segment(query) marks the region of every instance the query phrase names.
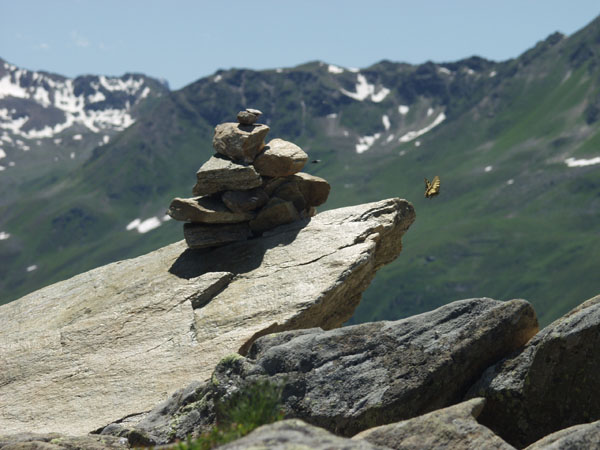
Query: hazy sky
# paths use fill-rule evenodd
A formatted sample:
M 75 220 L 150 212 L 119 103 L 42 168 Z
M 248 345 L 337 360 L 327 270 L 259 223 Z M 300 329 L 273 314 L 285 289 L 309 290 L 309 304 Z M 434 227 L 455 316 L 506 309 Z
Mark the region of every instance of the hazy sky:
M 258 69 L 294 66 L 312 60 L 319 60 L 346 67 L 366 67 L 383 59 L 399 62 L 420 63 L 430 60 L 437 62 L 454 61 L 474 54 L 498 61 L 515 57 L 555 31 L 572 34 L 600 15 L 600 2 L 596 0 L 408 0 L 295 0 L 246 0 L 196 0 L 0 0 L 0 57 L 18 66 L 34 70 L 44 70 L 72 77 L 83 74 L 121 75 L 127 72 L 139 72 L 168 80 L 174 90 L 221 69 L 244 67 Z

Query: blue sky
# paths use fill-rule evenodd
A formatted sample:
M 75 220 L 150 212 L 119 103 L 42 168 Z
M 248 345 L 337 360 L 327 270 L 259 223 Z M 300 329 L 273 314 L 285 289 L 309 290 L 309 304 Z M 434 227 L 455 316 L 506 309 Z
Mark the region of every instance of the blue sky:
M 174 90 L 223 68 L 242 67 L 259 69 L 294 66 L 312 60 L 319 60 L 346 67 L 366 67 L 382 59 L 413 63 L 454 61 L 474 54 L 498 61 L 515 57 L 554 31 L 572 34 L 600 15 L 600 3 L 596 0 L 557 1 L 553 0 L 430 0 L 421 2 L 398 0 L 306 0 L 298 1 L 274 0 L 216 0 L 212 1 L 164 0 L 0 0 L 0 57 L 18 66 L 34 70 L 44 70 L 72 77 L 83 74 L 120 75 L 127 72 L 139 72 L 168 80 Z

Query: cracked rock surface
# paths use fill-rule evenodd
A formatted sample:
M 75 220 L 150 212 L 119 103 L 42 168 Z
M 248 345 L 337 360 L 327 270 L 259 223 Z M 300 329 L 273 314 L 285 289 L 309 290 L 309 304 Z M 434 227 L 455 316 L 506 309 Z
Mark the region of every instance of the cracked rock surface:
M 138 418 L 177 389 L 195 380 L 206 382 L 220 358 L 233 352 L 245 353 L 255 339 L 271 332 L 313 327 L 336 328 L 350 317 L 378 268 L 396 258 L 401 249 L 401 238 L 415 218 L 413 206 L 405 200 L 389 199 L 378 202 L 334 210 L 266 232 L 262 237 L 209 250 L 191 250 L 181 241 L 140 257 L 107 265 L 37 291 L 9 304 L 0 306 L 0 428 L 3 433 L 32 432 L 41 433 L 86 434 L 128 415 Z

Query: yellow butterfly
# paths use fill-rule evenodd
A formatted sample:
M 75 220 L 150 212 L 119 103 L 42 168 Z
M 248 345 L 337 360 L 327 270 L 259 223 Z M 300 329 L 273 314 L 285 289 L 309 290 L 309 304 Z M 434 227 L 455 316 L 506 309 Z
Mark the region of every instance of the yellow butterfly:
M 435 176 L 431 182 L 425 178 L 425 187 L 426 185 L 425 196 L 426 198 L 430 198 L 439 194 L 440 186 L 440 180 L 439 176 Z

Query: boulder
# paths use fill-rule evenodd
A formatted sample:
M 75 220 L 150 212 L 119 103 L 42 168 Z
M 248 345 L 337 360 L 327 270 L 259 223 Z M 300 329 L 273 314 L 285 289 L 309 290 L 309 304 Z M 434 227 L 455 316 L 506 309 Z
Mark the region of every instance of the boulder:
M 194 198 L 175 198 L 171 203 L 167 213 L 171 217 L 176 220 L 195 223 L 216 224 L 223 224 L 244 222 L 254 218 L 255 214 L 248 212 L 234 212 L 225 205 L 219 198 L 211 197 L 196 197 Z
M 264 176 L 275 177 L 284 177 L 295 174 L 301 170 L 308 160 L 308 155 L 298 146 L 290 142 L 278 138 L 272 140 L 266 145 L 261 153 L 257 155 L 254 160 L 253 164 L 258 173 Z
M 476 419 L 485 405 L 485 398 L 476 398 L 465 402 L 445 408 L 411 419 L 366 430 L 356 435 L 352 439 L 365 440 L 373 444 L 385 446 L 396 450 L 405 449 L 462 449 L 466 450 L 495 449 L 510 450 L 514 448 L 484 426 L 479 424 Z
M 256 189 L 241 191 L 227 191 L 223 193 L 221 199 L 230 210 L 236 212 L 243 212 L 256 210 L 264 205 L 268 202 L 269 197 L 261 187 Z
M 600 320 L 600 295 L 585 302 L 561 318 L 549 325 L 533 338 L 522 351 L 490 367 L 469 391 L 468 396 L 483 396 L 487 398 L 487 403 L 480 417 L 480 422 L 488 426 L 508 442 L 517 447 L 524 447 L 549 434 L 567 427 L 600 419 Z
M 248 222 L 253 233 L 258 234 L 281 225 L 287 224 L 296 221 L 300 219 L 300 215 L 292 202 L 283 200 L 275 197 L 270 199 L 268 203 L 259 211 L 255 219 Z
M 266 449 L 275 450 L 329 450 L 333 449 L 356 450 L 383 450 L 387 448 L 364 441 L 357 441 L 337 436 L 321 428 L 307 424 L 300 420 L 294 419 L 289 419 L 262 426 L 256 429 L 249 434 L 239 439 L 218 447 L 223 450 L 262 450 Z
M 191 250 L 181 241 L 139 257 L 110 264 L 44 288 L 13 302 L 0 306 L 0 429 L 3 433 L 30 432 L 56 432 L 71 435 L 85 434 L 127 417 L 139 420 L 158 403 L 167 399 L 169 394 L 194 381 L 207 382 L 218 361 L 234 351 L 244 353 L 258 337 L 274 332 L 316 326 L 327 329 L 338 327 L 350 318 L 378 268 L 394 260 L 401 250 L 401 238 L 415 218 L 413 206 L 405 200 L 390 199 L 379 202 L 326 211 L 314 217 L 309 223 L 297 222 L 269 231 L 266 236 L 213 249 Z
M 351 436 L 368 428 L 414 417 L 458 402 L 483 371 L 497 360 L 524 345 L 538 329 L 535 311 L 525 300 L 497 301 L 487 298 L 480 298 L 453 302 L 434 311 L 397 321 L 368 323 L 331 330 L 308 329 L 272 334 L 256 341 L 246 357 L 219 363 L 211 379 L 218 398 L 226 398 L 249 383 L 264 380 L 283 385 L 282 404 L 287 417 L 296 417 L 344 436 Z M 349 295 L 353 292 L 351 283 L 346 283 Z M 338 237 L 343 238 L 344 231 L 339 229 Z
M 0 435 L 0 449 L 7 450 L 97 450 L 126 449 L 130 448 L 126 438 L 122 438 L 110 436 L 93 435 L 93 434 L 75 437 L 71 436 L 66 436 L 56 433 L 41 434 L 39 433 L 21 433 L 12 435 Z
M 246 125 L 230 122 L 216 125 L 213 141 L 213 148 L 219 153 L 235 161 L 245 163 L 252 163 L 256 155 L 261 152 L 264 146 L 264 140 L 269 131 L 269 126 L 262 124 Z
M 200 249 L 214 247 L 235 242 L 246 240 L 253 235 L 247 222 L 242 223 L 228 224 L 211 224 L 189 223 L 184 223 L 184 235 L 185 241 L 190 249 Z
M 308 206 L 318 206 L 326 202 L 330 191 L 330 185 L 325 179 L 301 172 L 290 177 L 290 180 L 296 182 L 307 203 Z
M 220 192 L 230 190 L 249 190 L 261 186 L 262 180 L 260 176 L 252 166 L 237 163 L 216 155 L 203 164 L 197 172 L 197 181 L 192 193 L 196 196 L 208 196 Z
M 237 117 L 238 123 L 245 125 L 251 125 L 255 123 L 262 114 L 262 112 L 256 109 L 248 109 L 238 112 Z
M 600 421 L 577 425 L 558 431 L 547 436 L 527 447 L 525 450 L 568 450 L 591 449 L 597 449 L 600 442 Z

